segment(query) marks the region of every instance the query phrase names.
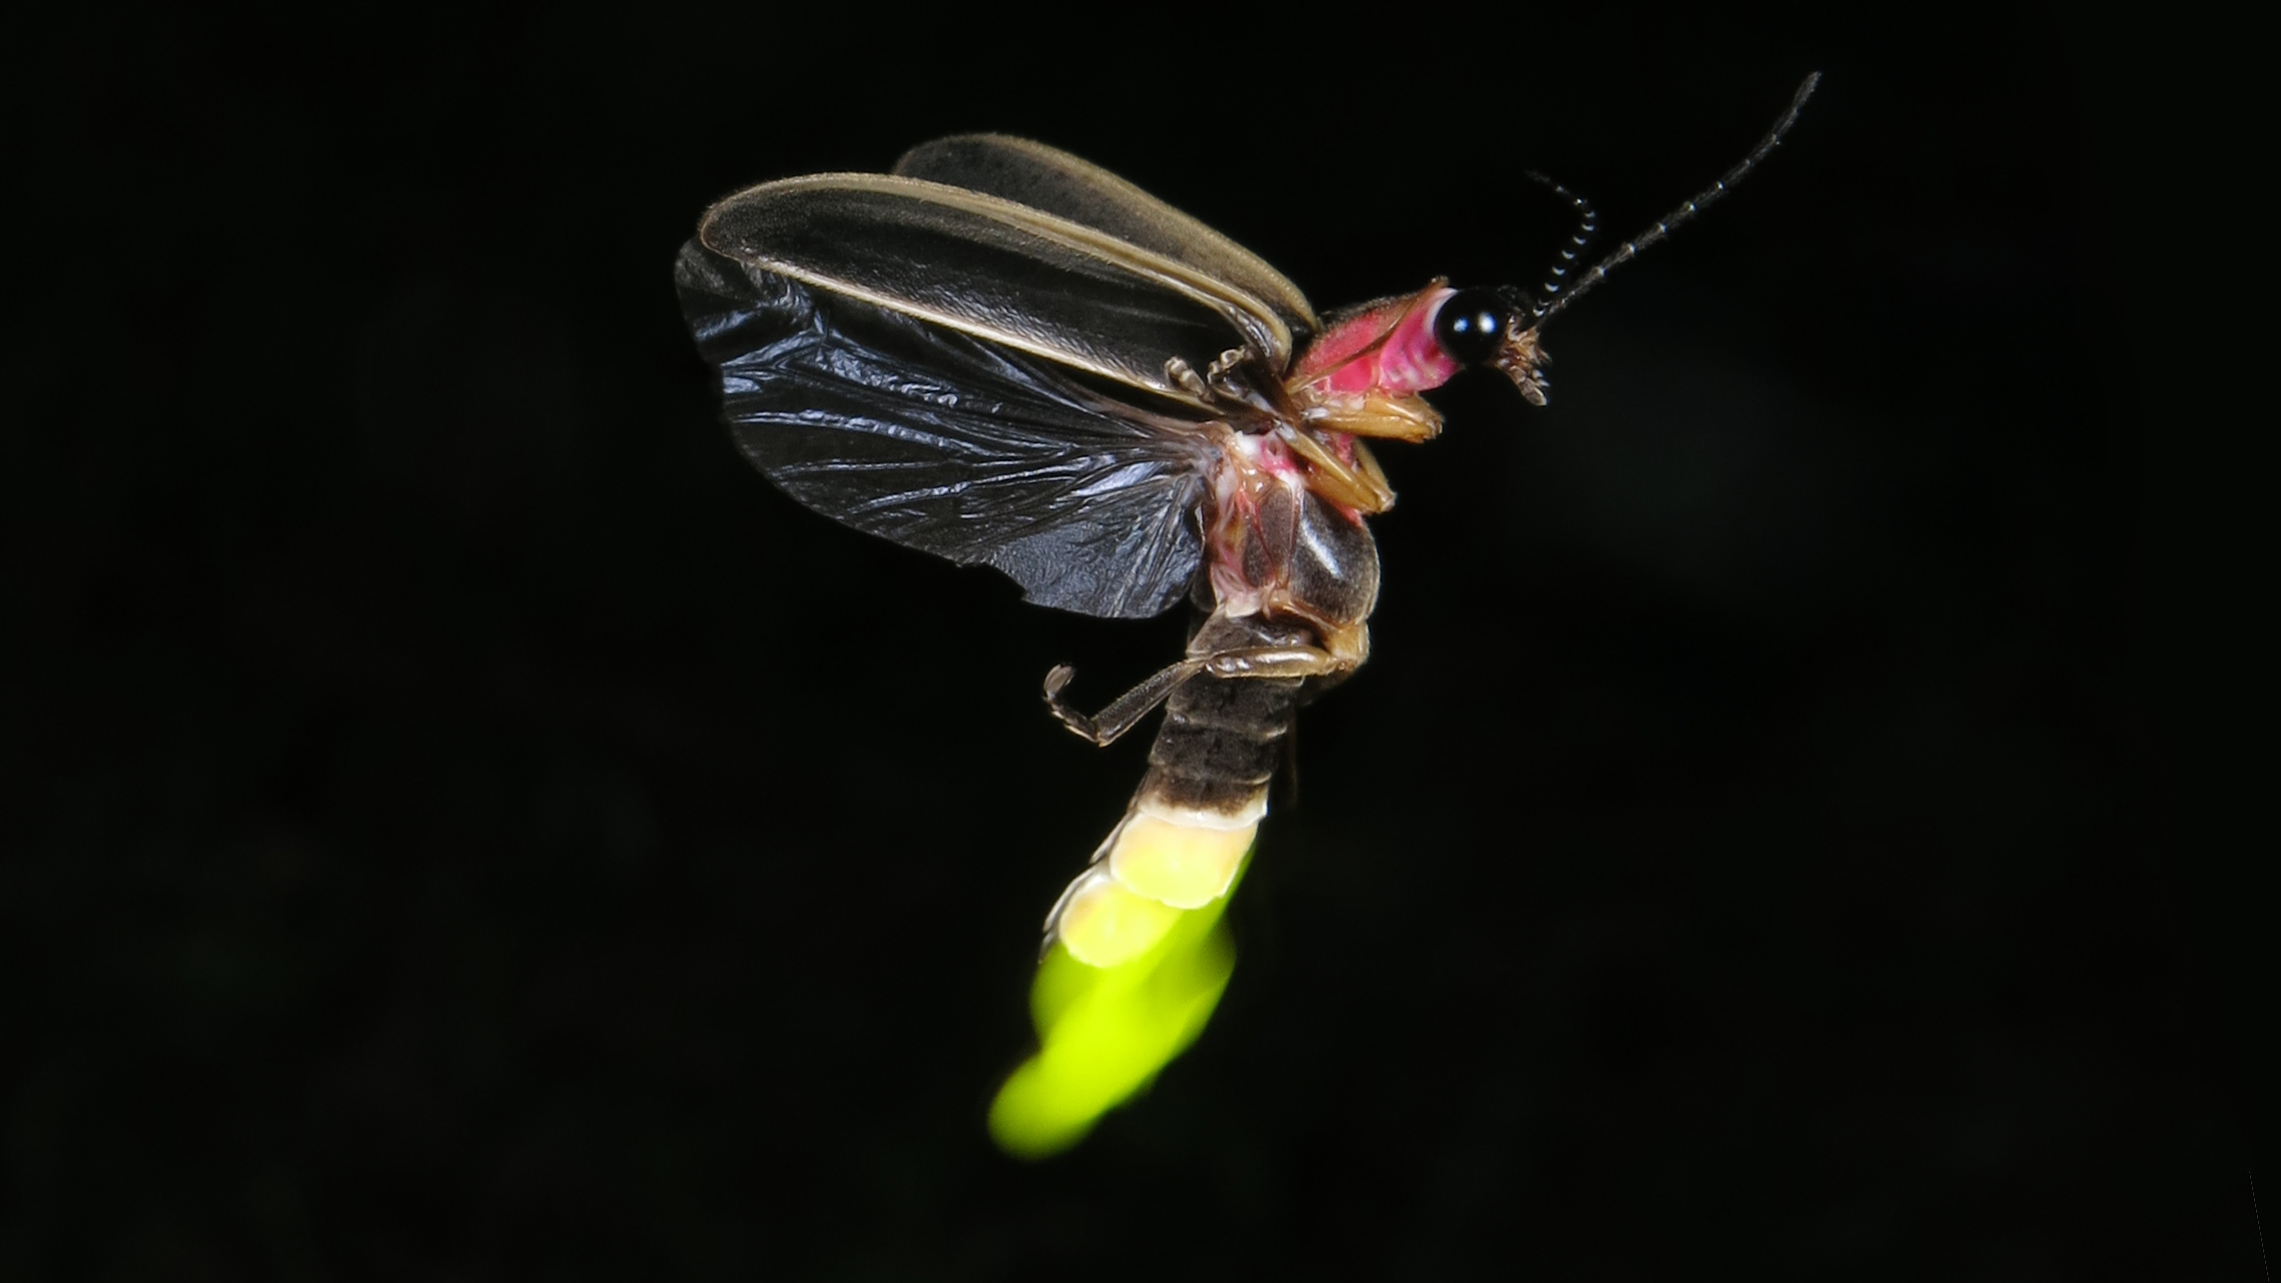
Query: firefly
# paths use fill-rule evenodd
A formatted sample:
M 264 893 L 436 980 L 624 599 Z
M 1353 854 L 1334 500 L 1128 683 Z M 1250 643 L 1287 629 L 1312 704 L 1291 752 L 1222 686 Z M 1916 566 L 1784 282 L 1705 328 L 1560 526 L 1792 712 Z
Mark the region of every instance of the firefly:
M 1320 314 L 1286 277 L 1224 236 L 1099 167 L 1040 143 L 994 134 L 952 136 L 913 148 L 888 174 L 836 173 L 769 181 L 711 206 L 676 262 L 676 286 L 702 356 L 717 369 L 725 414 L 738 450 L 791 498 L 846 525 L 959 563 L 996 567 L 1043 606 L 1109 618 L 1152 617 L 1187 601 L 1195 622 L 1184 654 L 1093 714 L 1067 700 L 1073 669 L 1056 666 L 1043 682 L 1049 712 L 1078 737 L 1105 746 L 1164 708 L 1144 776 L 1125 813 L 1048 913 L 1044 938 L 1092 967 L 1112 968 L 1153 948 L 1183 915 L 1226 896 L 1267 810 L 1270 784 L 1300 705 L 1365 663 L 1381 568 L 1367 520 L 1395 502 L 1374 447 L 1433 439 L 1443 420 L 1423 396 L 1468 367 L 1498 370 L 1532 406 L 1546 404 L 1544 327 L 1616 269 L 1721 198 L 1779 146 L 1819 81 L 1810 75 L 1757 146 L 1708 188 L 1580 272 L 1598 220 L 1587 200 L 1540 178 L 1579 220 L 1570 247 L 1538 289 L 1447 284 Z

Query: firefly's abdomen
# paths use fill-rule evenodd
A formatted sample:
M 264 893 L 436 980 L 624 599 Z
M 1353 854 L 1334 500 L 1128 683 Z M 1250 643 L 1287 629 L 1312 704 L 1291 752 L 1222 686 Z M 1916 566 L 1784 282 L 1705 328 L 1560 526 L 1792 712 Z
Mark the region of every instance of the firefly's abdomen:
M 1206 674 L 1192 679 L 1168 697 L 1165 720 L 1149 753 L 1150 766 L 1136 800 L 1165 813 L 1193 813 L 1253 821 L 1263 812 L 1267 787 L 1282 754 L 1302 682 L 1297 678 L 1217 678 Z M 1285 633 L 1291 630 L 1254 627 L 1253 632 Z M 1258 625 L 1257 618 L 1217 622 Z
M 1293 722 L 1303 678 L 1218 678 L 1205 673 L 1190 680 L 1167 698 L 1165 719 L 1150 750 L 1150 765 L 1126 815 L 1055 907 L 1047 930 L 1083 962 L 1112 967 L 1154 945 L 1183 911 L 1201 907 L 1226 894 L 1266 812 L 1268 789 Z M 1191 655 L 1242 649 L 1314 644 L 1314 631 L 1303 626 L 1214 613 L 1190 643 Z

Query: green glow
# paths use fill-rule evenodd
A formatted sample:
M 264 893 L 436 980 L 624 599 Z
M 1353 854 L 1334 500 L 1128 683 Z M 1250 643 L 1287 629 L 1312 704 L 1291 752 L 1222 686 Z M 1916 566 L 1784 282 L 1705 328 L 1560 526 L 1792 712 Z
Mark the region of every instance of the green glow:
M 1235 952 L 1221 917 L 1234 886 L 1227 895 L 1183 914 L 1160 943 L 1128 961 L 1110 968 L 1089 967 L 1057 943 L 1038 970 L 1030 998 L 1041 1049 L 1010 1076 L 992 1104 L 988 1128 L 1001 1149 L 1020 1158 L 1045 1158 L 1082 1141 L 1103 1114 L 1143 1089 L 1201 1033 L 1233 973 Z

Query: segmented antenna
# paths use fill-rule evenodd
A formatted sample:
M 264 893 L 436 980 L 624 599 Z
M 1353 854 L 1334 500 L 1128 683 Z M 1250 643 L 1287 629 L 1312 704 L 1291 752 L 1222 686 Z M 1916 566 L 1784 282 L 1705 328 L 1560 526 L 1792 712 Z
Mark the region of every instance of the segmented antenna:
M 1617 248 L 1587 271 L 1564 297 L 1551 298 L 1535 316 L 1540 325 L 1597 285 L 1610 271 L 1666 237 L 1734 187 L 1778 146 L 1819 84 L 1820 72 L 1810 74 L 1799 87 L 1785 111 L 1747 156 L 1707 188 L 1664 217 L 1643 234 Z
M 1527 171 L 1527 176 L 1569 203 L 1578 216 L 1579 222 L 1568 246 L 1560 251 L 1560 261 L 1553 266 L 1536 299 L 1530 301 L 1531 310 L 1539 317 L 1545 315 L 1550 304 L 1560 296 L 1569 283 L 1567 278 L 1591 243 L 1597 231 L 1597 212 L 1587 199 L 1537 171 Z

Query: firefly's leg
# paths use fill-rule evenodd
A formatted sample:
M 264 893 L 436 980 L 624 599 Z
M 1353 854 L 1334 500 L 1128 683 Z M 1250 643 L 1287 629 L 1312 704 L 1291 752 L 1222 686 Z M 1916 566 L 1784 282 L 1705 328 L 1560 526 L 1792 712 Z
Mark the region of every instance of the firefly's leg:
M 1220 678 L 1301 678 L 1343 674 L 1353 669 L 1359 661 L 1341 657 L 1321 648 L 1309 646 L 1269 646 L 1224 650 L 1202 657 L 1203 671 Z
M 1292 449 L 1311 464 L 1313 469 L 1308 485 L 1319 494 L 1334 503 L 1368 514 L 1383 512 L 1392 507 L 1394 496 L 1373 460 L 1359 467 L 1349 467 L 1308 434 L 1285 427 L 1277 433 Z
M 1122 736 L 1186 682 L 1204 672 L 1220 678 L 1292 678 L 1344 673 L 1355 665 L 1319 648 L 1300 646 L 1239 648 L 1193 657 L 1162 669 L 1111 703 L 1096 715 L 1086 716 L 1063 701 L 1060 694 L 1074 676 L 1074 668 L 1062 664 L 1049 672 L 1045 685 L 1045 698 L 1051 713 L 1075 734 L 1103 747 Z
M 1052 714 L 1072 732 L 1101 747 L 1114 742 L 1162 703 L 1174 690 L 1206 668 L 1207 659 L 1188 659 L 1164 668 L 1118 698 L 1096 715 L 1086 716 L 1062 701 L 1060 693 L 1074 676 L 1074 668 L 1063 664 L 1050 671 L 1045 682 L 1045 699 Z

